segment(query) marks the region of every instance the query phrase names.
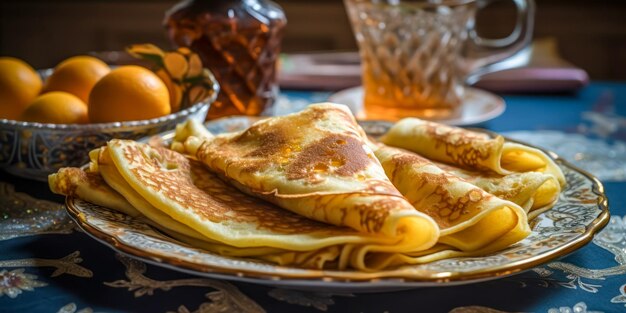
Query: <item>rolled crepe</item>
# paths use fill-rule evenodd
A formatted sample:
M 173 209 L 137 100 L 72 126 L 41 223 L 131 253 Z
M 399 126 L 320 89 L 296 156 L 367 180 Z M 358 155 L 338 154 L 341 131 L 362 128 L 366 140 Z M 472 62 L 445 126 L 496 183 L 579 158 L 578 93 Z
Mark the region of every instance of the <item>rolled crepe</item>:
M 427 159 L 406 150 L 380 145 L 375 152 L 376 156 L 380 161 L 387 175 L 398 190 L 407 198 L 414 208 L 426 214 L 435 220 L 440 228 L 440 237 L 438 242 L 465 252 L 495 250 L 510 245 L 523 239 L 529 234 L 530 230 L 525 212 L 521 207 L 514 203 L 496 197 L 458 177 L 444 171 Z
M 565 179 L 561 170 L 551 158 L 540 150 L 516 143 L 506 142 L 502 136 L 498 135 L 493 138 L 484 133 L 475 132 L 464 129 L 422 120 L 415 118 L 405 118 L 394 125 L 380 140 L 384 144 L 409 150 L 433 160 L 455 165 L 466 169 L 483 171 L 488 170 L 504 175 L 514 172 L 527 172 L 534 171 L 553 175 L 562 187 L 565 183 Z
M 508 200 L 521 206 L 527 213 L 529 220 L 551 208 L 557 202 L 561 190 L 561 186 L 553 175 L 537 172 L 514 173 L 502 175 L 492 172 L 466 170 L 458 167 L 436 162 L 435 163 L 438 167 L 445 171 L 463 179 L 468 182 L 504 200 Z
M 212 171 L 246 193 L 273 203 L 283 208 L 312 219 L 337 226 L 348 227 L 363 233 L 376 234 L 381 238 L 386 238 L 396 241 L 393 245 L 377 246 L 373 245 L 354 247 L 353 255 L 360 255 L 359 261 L 368 253 L 373 251 L 390 253 L 425 250 L 434 245 L 439 235 L 438 227 L 430 217 L 414 209 L 390 182 L 380 164 L 362 136 L 362 131 L 347 107 L 333 104 L 315 104 L 298 113 L 262 120 L 243 131 L 213 136 L 205 134 L 194 135 L 194 126 L 187 125 L 178 129 L 173 146 L 200 160 Z

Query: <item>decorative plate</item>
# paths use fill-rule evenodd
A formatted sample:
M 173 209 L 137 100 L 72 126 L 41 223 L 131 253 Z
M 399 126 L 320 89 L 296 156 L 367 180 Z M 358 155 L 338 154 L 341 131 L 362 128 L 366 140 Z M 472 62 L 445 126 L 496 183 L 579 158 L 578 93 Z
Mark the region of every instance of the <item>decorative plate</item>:
M 478 124 L 492 119 L 500 115 L 504 112 L 506 107 L 505 102 L 502 98 L 492 93 L 482 90 L 470 87 L 465 87 L 465 93 L 463 101 L 461 105 L 461 115 L 456 117 L 438 120 L 437 122 L 444 123 L 450 125 L 465 126 Z M 348 105 L 355 114 L 362 111 L 363 93 L 364 95 L 363 87 L 359 86 L 342 90 L 331 95 L 327 100 L 331 102 Z
M 589 242 L 609 221 L 608 205 L 602 184 L 595 178 L 548 151 L 562 169 L 567 181 L 567 186 L 554 208 L 540 215 L 531 222 L 533 231 L 528 238 L 500 252 L 482 257 L 453 258 L 420 265 L 412 265 L 371 273 L 355 271 L 315 270 L 280 266 L 251 259 L 227 257 L 191 247 L 163 234 L 143 221 L 75 198 L 67 197 L 66 204 L 69 214 L 86 233 L 115 250 L 149 263 L 179 271 L 207 277 L 301 289 L 331 290 L 347 292 L 362 292 L 385 291 L 417 287 L 446 286 L 489 280 L 517 273 L 569 254 Z M 245 128 L 259 118 L 235 117 L 208 122 L 206 128 L 215 133 Z M 388 124 L 376 122 L 362 123 L 365 130 L 371 134 L 381 134 L 387 129 Z M 165 141 L 172 140 L 172 132 L 161 135 Z

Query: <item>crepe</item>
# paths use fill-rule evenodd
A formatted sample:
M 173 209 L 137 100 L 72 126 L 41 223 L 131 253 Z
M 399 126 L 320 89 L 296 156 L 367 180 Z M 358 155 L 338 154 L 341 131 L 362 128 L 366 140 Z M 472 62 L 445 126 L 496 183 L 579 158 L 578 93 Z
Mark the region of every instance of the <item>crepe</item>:
M 492 137 L 484 133 L 475 132 L 464 129 L 426 121 L 415 118 L 405 118 L 394 125 L 380 140 L 384 144 L 409 150 L 433 160 L 455 165 L 466 169 L 482 171 L 491 171 L 503 175 L 515 172 L 528 172 L 532 171 L 546 173 L 554 176 L 561 186 L 565 186 L 565 179 L 561 170 L 551 158 L 540 150 L 520 144 L 505 141 L 503 137 L 499 135 Z
M 434 162 L 436 166 L 447 172 L 452 174 L 482 189 L 489 193 L 502 199 L 510 201 L 521 206 L 527 213 L 529 220 L 534 218 L 552 207 L 558 200 L 559 195 L 561 191 L 561 187 L 557 180 L 553 175 L 537 172 L 514 173 L 502 175 L 493 172 L 477 171 L 468 170 L 442 163 Z
M 78 168 L 61 168 L 58 172 L 49 175 L 48 180 L 49 187 L 53 193 L 79 198 L 95 204 L 105 203 L 107 207 L 130 216 L 137 217 L 141 215 L 141 213 L 107 184 L 98 173 L 90 172 L 85 172 Z
M 366 259 L 369 254 L 392 254 L 418 250 L 408 248 L 415 238 L 420 241 L 425 236 L 430 236 L 425 249 L 435 244 L 438 236 L 438 228 L 430 218 L 412 209 L 406 216 L 422 217 L 418 237 L 402 237 L 405 233 L 392 237 L 358 231 L 348 228 L 321 223 L 242 194 L 210 173 L 197 161 L 189 159 L 175 152 L 162 148 L 156 148 L 130 141 L 113 140 L 108 143 L 107 150 L 117 170 L 128 186 L 110 185 L 128 199 L 131 204 L 139 206 L 140 202 L 130 201 L 133 197 L 126 189 L 130 188 L 153 207 L 180 223 L 186 225 L 212 241 L 238 249 L 237 254 L 246 255 L 244 248 L 256 248 L 265 247 L 281 249 L 276 253 L 256 257 L 284 264 L 295 261 L 299 265 L 312 265 L 316 262 L 333 260 L 339 268 L 351 267 L 371 271 Z M 101 163 L 97 166 L 106 179 L 105 165 Z M 336 204 L 332 198 L 330 203 L 322 203 L 322 207 Z M 177 228 L 176 233 L 187 234 Z M 400 196 L 398 201 L 407 202 Z
M 78 196 L 73 190 L 82 190 L 81 196 L 85 196 L 104 186 L 101 196 L 89 198 L 90 202 L 114 209 L 121 207 L 134 207 L 148 218 L 149 223 L 173 237 L 190 245 L 229 256 L 253 257 L 274 262 L 283 265 L 322 268 L 332 261 L 337 268 L 341 262 L 344 268 L 349 265 L 351 257 L 349 252 L 345 253 L 344 260 L 338 260 L 343 248 L 350 244 L 386 244 L 390 241 L 345 228 L 319 223 L 284 210 L 246 195 L 227 185 L 209 172 L 198 162 L 163 148 L 156 148 L 130 141 L 113 140 L 108 147 L 99 149 L 97 161 L 92 167 L 100 171 L 113 188 L 109 187 L 98 173 L 86 173 L 76 168 L 66 168 L 50 176 L 51 186 L 67 186 L 63 188 L 51 187 L 55 192 L 71 196 Z M 121 174 L 112 160 L 110 151 L 118 150 L 133 151 L 122 156 L 121 163 L 129 162 L 127 169 L 121 171 L 135 177 L 137 183 L 131 186 Z M 163 213 L 177 209 L 184 211 L 172 215 L 189 221 L 181 222 Z M 99 183 L 95 184 L 83 179 L 72 179 L 76 177 L 88 176 Z M 139 194 L 148 191 L 148 197 L 155 205 Z M 142 169 L 135 172 L 129 168 Z M 203 230 L 201 234 L 194 229 Z M 114 203 L 126 203 L 119 206 Z
M 107 147 L 103 147 L 98 150 L 97 157 L 90 163 L 95 165 L 105 182 L 120 194 L 138 211 L 149 220 L 160 226 L 161 229 L 174 232 L 192 238 L 206 241 L 209 239 L 188 226 L 173 219 L 168 215 L 157 209 L 147 201 L 128 184 L 120 174 L 112 160 Z M 93 152 L 92 157 L 97 156 Z
M 437 223 L 440 229 L 440 237 L 438 243 L 466 252 L 479 251 L 491 251 L 510 245 L 523 239 L 530 233 L 530 229 L 525 212 L 521 207 L 514 203 L 501 199 L 466 181 L 441 169 L 429 160 L 414 153 L 406 150 L 380 145 L 375 152 L 376 156 L 380 161 L 387 175 L 394 185 L 411 203 L 418 210 L 433 218 Z
M 91 171 L 84 171 L 78 168 L 61 168 L 58 172 L 49 175 L 49 186 L 54 193 L 71 197 L 76 197 L 94 204 L 120 212 L 136 218 L 144 218 L 143 221 L 177 239 L 193 246 L 231 256 L 254 256 L 272 254 L 278 254 L 287 251 L 279 249 L 264 247 L 244 250 L 220 244 L 206 237 L 199 235 L 192 229 L 183 224 L 172 226 L 176 221 L 166 216 L 162 219 L 151 219 L 144 215 L 123 196 L 114 189 L 109 186 L 100 173 Z M 155 213 L 159 214 L 157 209 L 141 199 L 134 199 L 136 203 L 141 204 L 142 211 L 153 217 Z M 95 155 L 106 155 L 105 149 L 96 149 Z M 131 188 L 123 180 L 114 184 L 127 188 Z M 122 190 L 133 198 L 138 196 L 132 194 L 133 190 Z M 104 169 L 108 166 L 97 167 L 97 159 L 95 159 L 96 168 Z M 181 232 L 176 232 L 177 227 Z
M 258 122 L 247 129 L 239 132 L 209 136 L 205 134 L 194 135 L 194 126 L 188 125 L 178 129 L 174 146 L 201 161 L 213 172 L 246 193 L 265 200 L 305 217 L 333 225 L 351 228 L 362 233 L 377 234 L 379 238 L 388 238 L 396 243 L 386 246 L 355 247 L 353 254 L 363 256 L 370 252 L 395 252 L 418 251 L 428 249 L 437 241 L 438 227 L 430 217 L 414 209 L 391 183 L 362 135 L 362 131 L 346 106 L 325 103 L 311 105 L 301 112 L 280 117 L 270 118 Z

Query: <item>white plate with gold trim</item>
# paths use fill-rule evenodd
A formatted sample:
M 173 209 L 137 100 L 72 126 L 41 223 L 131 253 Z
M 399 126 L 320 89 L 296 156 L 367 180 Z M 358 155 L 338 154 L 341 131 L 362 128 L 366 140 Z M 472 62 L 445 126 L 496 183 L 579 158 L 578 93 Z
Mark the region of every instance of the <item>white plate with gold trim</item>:
M 484 281 L 518 273 L 568 254 L 580 248 L 591 240 L 595 234 L 605 226 L 609 219 L 608 205 L 603 186 L 596 178 L 572 165 L 554 154 L 550 153 L 565 174 L 567 185 L 555 207 L 537 217 L 531 224 L 533 230 L 530 236 L 517 244 L 491 255 L 480 257 L 453 258 L 425 264 L 405 266 L 372 273 L 356 271 L 317 270 L 280 266 L 251 259 L 227 257 L 189 246 L 160 232 L 141 220 L 71 197 L 66 198 L 67 211 L 74 221 L 89 235 L 117 251 L 149 263 L 179 271 L 201 276 L 291 288 L 349 292 L 377 292 L 419 287 L 446 286 Z M 235 117 L 210 122 L 206 125 L 211 132 L 232 131 L 246 127 L 259 118 Z M 367 132 L 375 134 L 384 131 L 388 124 L 376 122 L 366 122 L 362 124 Z M 166 141 L 171 139 L 172 133 L 162 135 Z
M 504 99 L 490 92 L 470 87 L 465 87 L 465 93 L 461 107 L 461 111 L 459 116 L 436 120 L 438 122 L 450 125 L 463 126 L 474 125 L 496 118 L 504 112 L 506 107 Z M 359 112 L 362 112 L 364 91 L 362 86 L 345 89 L 337 92 L 329 96 L 328 101 L 348 105 L 355 115 L 359 116 Z

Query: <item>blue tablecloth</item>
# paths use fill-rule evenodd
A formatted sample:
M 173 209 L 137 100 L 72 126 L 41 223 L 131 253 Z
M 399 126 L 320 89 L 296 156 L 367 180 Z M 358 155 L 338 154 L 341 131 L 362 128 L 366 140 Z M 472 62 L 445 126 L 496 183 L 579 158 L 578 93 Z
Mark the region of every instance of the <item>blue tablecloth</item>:
M 149 265 L 123 257 L 77 230 L 67 218 L 61 207 L 62 198 L 51 194 L 46 185 L 0 173 L 0 312 L 230 312 L 235 308 L 258 312 L 418 312 L 626 312 L 626 182 L 605 182 L 612 217 L 610 225 L 604 231 L 611 235 L 610 250 L 591 243 L 567 257 L 515 276 L 487 282 L 454 287 L 425 288 L 378 294 L 336 294 L 320 292 L 305 292 L 199 278 Z M 581 129 L 583 111 L 605 111 L 607 104 L 617 115 L 626 116 L 626 83 L 594 83 L 575 95 L 543 95 L 505 96 L 507 108 L 504 114 L 479 126 L 499 132 L 523 130 L 559 130 L 573 132 Z M 291 99 L 319 100 L 327 97 L 328 93 L 299 92 L 291 91 L 284 94 Z M 23 214 L 17 217 L 7 213 L 4 208 L 17 205 L 23 206 Z M 618 129 L 611 140 L 625 139 Z

